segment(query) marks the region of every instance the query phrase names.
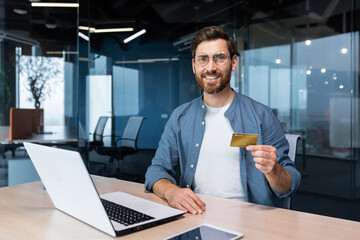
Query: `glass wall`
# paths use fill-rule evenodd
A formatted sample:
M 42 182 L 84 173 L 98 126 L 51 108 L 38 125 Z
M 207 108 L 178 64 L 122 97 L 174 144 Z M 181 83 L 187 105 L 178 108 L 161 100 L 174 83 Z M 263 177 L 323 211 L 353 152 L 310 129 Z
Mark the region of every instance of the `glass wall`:
M 44 126 L 77 125 L 77 87 L 76 83 L 77 73 L 77 8 L 37 7 L 32 6 L 32 1 L 15 1 L 1 0 L 0 5 L 0 77 L 1 90 L 0 95 L 1 102 L 0 115 L 0 125 L 9 127 L 9 111 L 10 107 L 23 108 L 44 108 Z
M 83 1 L 86 6 L 79 24 L 86 26 L 79 31 L 89 38 L 88 42 L 81 39 L 89 57 L 86 66 L 86 82 L 80 92 L 85 91 L 89 100 L 95 98 L 98 105 L 106 106 L 101 113 L 91 114 L 91 108 L 85 100 L 83 106 L 87 117 L 84 121 L 86 132 L 93 133 L 99 115 L 109 115 L 113 119 L 110 133 L 121 137 L 129 116 L 138 115 L 146 117 L 138 138 L 138 147 L 142 150 L 155 150 L 165 124 L 172 112 L 176 107 L 201 95 L 192 73 L 190 47 L 191 37 L 197 30 L 210 25 L 220 25 L 235 37 L 238 48 L 240 61 L 236 72 L 232 74 L 231 85 L 235 90 L 271 107 L 281 122 L 286 132 L 301 135 L 296 163 L 303 176 L 300 192 L 320 194 L 347 199 L 356 199 L 360 195 L 359 148 L 358 120 L 359 116 L 359 87 L 358 83 L 359 53 L 359 21 L 358 16 L 359 0 L 327 1 L 303 0 L 299 1 L 162 1 L 109 1 L 105 4 Z M 95 30 L 111 28 L 133 28 L 127 32 L 103 32 Z M 102 83 L 96 86 L 97 92 L 92 92 L 89 87 L 89 79 L 96 79 Z M 144 33 L 129 42 L 127 38 L 138 32 Z M 108 103 L 101 103 L 105 99 L 102 94 L 104 90 Z M 148 156 L 150 160 L 143 164 L 150 164 L 152 156 Z M 88 140 L 92 141 L 91 133 Z
M 176 107 L 201 95 L 192 72 L 190 46 L 192 35 L 201 28 L 212 25 L 222 26 L 235 38 L 239 53 L 239 66 L 232 75 L 231 82 L 233 89 L 271 107 L 283 125 L 285 132 L 301 134 L 296 165 L 303 175 L 300 192 L 355 201 L 360 196 L 359 141 L 359 1 L 355 0 L 245 1 L 228 0 L 224 1 L 216 0 L 177 1 L 155 0 L 93 1 L 81 0 L 79 8 L 36 8 L 31 6 L 31 1 L 0 0 L 0 126 L 4 129 L 9 126 L 10 107 L 33 108 L 39 105 L 34 101 L 37 97 L 45 113 L 45 126 L 62 125 L 74 129 L 85 160 L 109 162 L 109 156 L 94 153 L 94 133 L 100 116 L 110 116 L 104 135 L 122 136 L 129 117 L 137 115 L 146 117 L 138 137 L 138 153 L 124 158 L 120 166 L 143 176 L 156 149 L 165 124 Z M 41 90 L 42 96 L 31 90 L 31 85 Z M 114 159 L 110 159 L 111 164 L 107 168 L 116 168 Z M 110 145 L 116 147 L 110 137 Z M 136 32 L 138 36 L 131 38 Z

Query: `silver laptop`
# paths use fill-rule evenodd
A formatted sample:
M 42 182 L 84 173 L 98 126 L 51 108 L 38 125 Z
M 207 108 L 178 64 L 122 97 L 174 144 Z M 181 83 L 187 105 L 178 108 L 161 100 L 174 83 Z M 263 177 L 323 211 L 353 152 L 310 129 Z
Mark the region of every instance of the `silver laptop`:
M 78 152 L 54 148 L 25 142 L 23 143 L 47 191 L 55 207 L 60 210 L 114 237 L 119 236 L 147 228 L 166 222 L 174 220 L 185 213 L 176 209 L 121 192 L 115 192 L 106 194 L 99 196 L 81 157 Z

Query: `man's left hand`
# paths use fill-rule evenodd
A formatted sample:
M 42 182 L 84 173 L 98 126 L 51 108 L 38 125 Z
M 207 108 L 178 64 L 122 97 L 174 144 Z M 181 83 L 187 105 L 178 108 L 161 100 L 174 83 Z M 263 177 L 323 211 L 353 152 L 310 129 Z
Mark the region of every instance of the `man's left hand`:
M 251 145 L 246 147 L 247 150 L 251 152 L 254 158 L 253 159 L 255 163 L 255 167 L 265 174 L 273 174 L 276 169 L 277 161 L 277 150 L 275 147 L 267 145 Z
M 275 147 L 267 145 L 251 145 L 246 147 L 247 150 L 250 151 L 253 156 L 253 159 L 255 163 L 255 167 L 265 174 L 265 176 L 269 183 L 272 189 L 280 194 L 285 194 L 289 192 L 291 188 L 291 177 L 288 171 L 280 165 L 277 161 L 277 150 Z

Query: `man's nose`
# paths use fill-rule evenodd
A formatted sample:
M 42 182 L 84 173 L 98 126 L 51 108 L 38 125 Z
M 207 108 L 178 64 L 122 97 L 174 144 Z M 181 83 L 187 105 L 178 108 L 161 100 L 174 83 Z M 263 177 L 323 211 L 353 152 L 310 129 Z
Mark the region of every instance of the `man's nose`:
M 211 72 L 216 70 L 217 69 L 217 65 L 213 58 L 209 58 L 209 61 L 207 65 L 207 71 Z

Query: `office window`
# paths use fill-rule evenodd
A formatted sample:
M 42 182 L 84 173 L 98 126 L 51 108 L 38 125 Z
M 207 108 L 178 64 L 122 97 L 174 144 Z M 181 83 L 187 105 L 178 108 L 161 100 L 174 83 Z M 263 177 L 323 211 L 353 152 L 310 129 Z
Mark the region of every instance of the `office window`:
M 88 105 L 87 106 L 89 116 L 88 119 L 88 132 L 90 133 L 89 138 L 92 138 L 92 134 L 96 126 L 98 120 L 100 116 L 112 116 L 111 103 L 111 91 L 112 93 L 111 76 L 109 75 L 92 75 L 87 77 L 87 83 L 88 91 L 87 101 Z M 106 125 L 111 127 L 111 123 Z
M 40 108 L 44 109 L 44 125 L 64 125 L 64 81 L 65 63 L 64 58 L 20 55 L 18 59 L 18 68 L 19 72 L 18 77 L 19 84 L 18 85 L 19 98 L 18 107 L 23 108 L 35 108 L 35 102 L 33 94 L 39 95 L 40 104 Z
M 113 66 L 113 78 L 114 92 L 113 96 L 114 108 L 114 116 L 134 115 L 138 114 L 139 110 L 139 70 L 118 66 Z

